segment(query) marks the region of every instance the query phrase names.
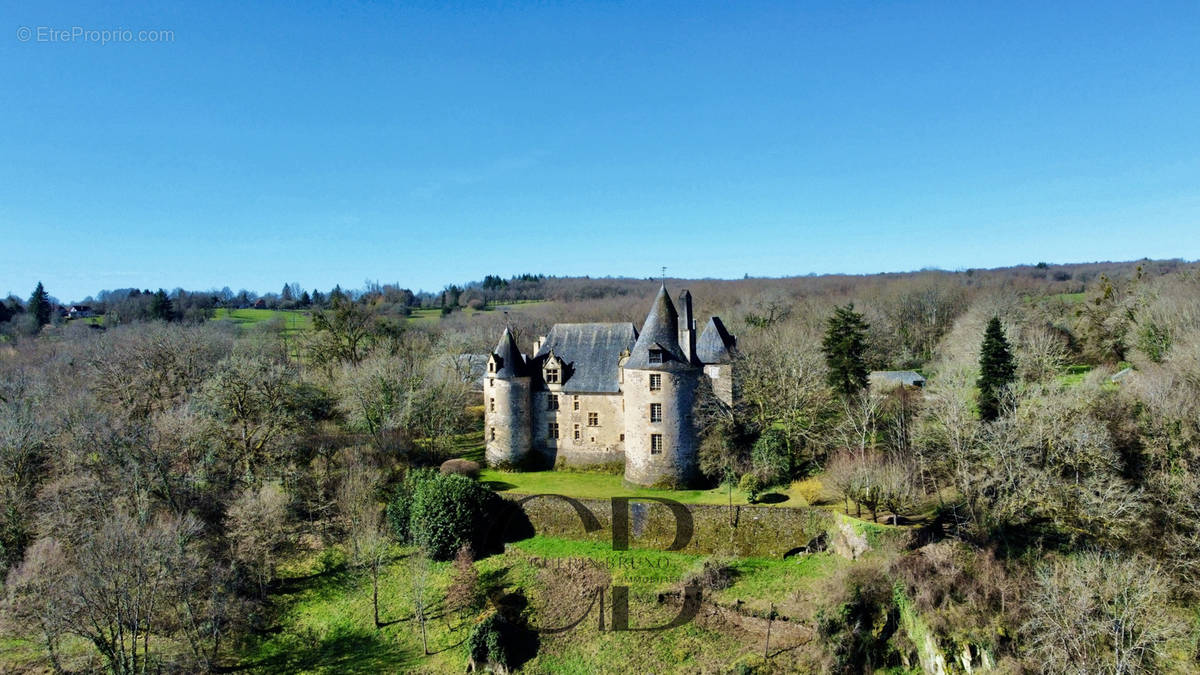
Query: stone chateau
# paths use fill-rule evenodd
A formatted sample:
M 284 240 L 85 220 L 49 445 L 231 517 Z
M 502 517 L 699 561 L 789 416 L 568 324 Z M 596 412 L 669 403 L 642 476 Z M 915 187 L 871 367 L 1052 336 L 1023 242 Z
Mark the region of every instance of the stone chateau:
M 690 293 L 684 289 L 679 296 L 681 316 L 663 284 L 640 331 L 631 323 L 558 324 L 534 343 L 531 357 L 521 352 L 510 330 L 506 328 L 494 352 L 488 358 L 484 382 L 486 458 L 491 466 L 519 468 L 548 468 L 560 463 L 579 466 L 623 463 L 627 481 L 644 486 L 683 486 L 696 476 L 698 443 L 691 417 L 699 379 L 707 376 L 717 397 L 731 404 L 734 396 L 732 365 L 737 343 L 718 317 L 712 317 L 698 337 Z

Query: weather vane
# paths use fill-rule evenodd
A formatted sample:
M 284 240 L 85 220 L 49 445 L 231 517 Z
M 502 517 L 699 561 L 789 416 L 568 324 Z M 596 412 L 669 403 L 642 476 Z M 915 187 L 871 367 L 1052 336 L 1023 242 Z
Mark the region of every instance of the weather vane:
M 665 284 L 665 275 L 667 267 L 666 266 L 662 266 L 661 271 L 662 269 L 662 282 L 664 286 Z

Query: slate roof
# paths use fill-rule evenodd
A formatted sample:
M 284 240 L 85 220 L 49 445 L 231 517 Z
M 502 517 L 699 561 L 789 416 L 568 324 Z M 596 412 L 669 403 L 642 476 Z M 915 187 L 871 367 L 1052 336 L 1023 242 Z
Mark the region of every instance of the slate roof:
M 660 290 L 638 336 L 630 358 L 626 365 L 628 369 L 674 371 L 690 369 L 694 367 L 686 358 L 678 341 L 679 319 L 677 312 L 664 285 Z M 649 359 L 649 352 L 652 347 L 664 351 L 662 363 L 650 364 Z
M 528 374 L 524 356 L 517 346 L 510 330 L 506 327 L 493 354 L 498 358 L 499 362 L 495 375 L 496 379 L 510 379 L 524 376 Z
M 736 346 L 736 337 L 728 333 L 720 318 L 715 316 L 709 320 L 698 341 L 696 350 L 698 360 L 702 363 L 709 364 L 728 363 L 732 361 Z
M 869 375 L 869 380 L 883 384 L 887 384 L 895 386 L 902 385 L 912 387 L 914 386 L 919 387 L 924 386 L 926 379 L 918 373 L 911 371 L 872 371 Z
M 542 365 L 551 352 L 566 364 L 562 376 L 562 391 L 569 393 L 616 393 L 620 391 L 618 365 L 623 351 L 630 350 L 638 338 L 637 330 L 632 323 L 587 323 L 583 324 L 557 324 L 552 327 L 540 349 L 531 361 L 540 382 Z

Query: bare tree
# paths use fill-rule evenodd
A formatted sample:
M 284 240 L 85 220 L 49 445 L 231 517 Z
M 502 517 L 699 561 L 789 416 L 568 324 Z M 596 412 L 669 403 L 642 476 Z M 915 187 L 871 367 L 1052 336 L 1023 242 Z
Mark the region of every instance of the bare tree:
M 1050 672 L 1129 673 L 1154 672 L 1167 662 L 1166 643 L 1184 633 L 1184 627 L 1167 606 L 1169 591 L 1167 578 L 1156 562 L 1140 556 L 1130 558 L 1096 553 L 1082 553 L 1072 558 L 1042 564 L 1037 571 L 1035 588 L 1030 601 L 1030 617 L 1022 630 L 1031 642 L 1036 666 Z
M 172 611 L 171 586 L 179 582 L 177 575 L 189 567 L 178 560 L 198 532 L 197 524 L 189 519 L 161 518 L 145 526 L 119 509 L 98 522 L 93 533 L 74 544 L 61 545 L 47 540 L 36 545 L 37 556 L 16 571 L 19 611 L 25 615 L 40 614 L 44 626 L 54 626 L 64 634 L 73 634 L 91 643 L 113 671 L 122 675 L 147 673 L 154 668 L 151 646 L 152 635 L 167 632 Z
M 231 552 L 233 559 L 246 567 L 257 582 L 260 596 L 265 596 L 266 586 L 273 578 L 276 559 L 289 539 L 289 532 L 286 526 L 288 498 L 277 483 L 265 483 L 260 488 L 247 487 L 233 504 L 228 508 L 225 524 L 231 545 Z

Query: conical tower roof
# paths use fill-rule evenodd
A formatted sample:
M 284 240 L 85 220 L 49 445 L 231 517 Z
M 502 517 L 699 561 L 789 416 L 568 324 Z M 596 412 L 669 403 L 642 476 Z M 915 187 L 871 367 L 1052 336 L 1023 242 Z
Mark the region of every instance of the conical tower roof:
M 508 379 L 525 376 L 527 372 L 525 360 L 517 345 L 510 329 L 506 327 L 492 355 L 498 360 L 495 376 L 500 379 Z
M 645 321 L 629 358 L 624 367 L 628 369 L 661 370 L 680 370 L 693 368 L 692 364 L 688 362 L 678 341 L 678 314 L 664 285 L 661 288 Z M 651 363 L 650 357 L 650 350 L 662 351 L 662 363 Z

